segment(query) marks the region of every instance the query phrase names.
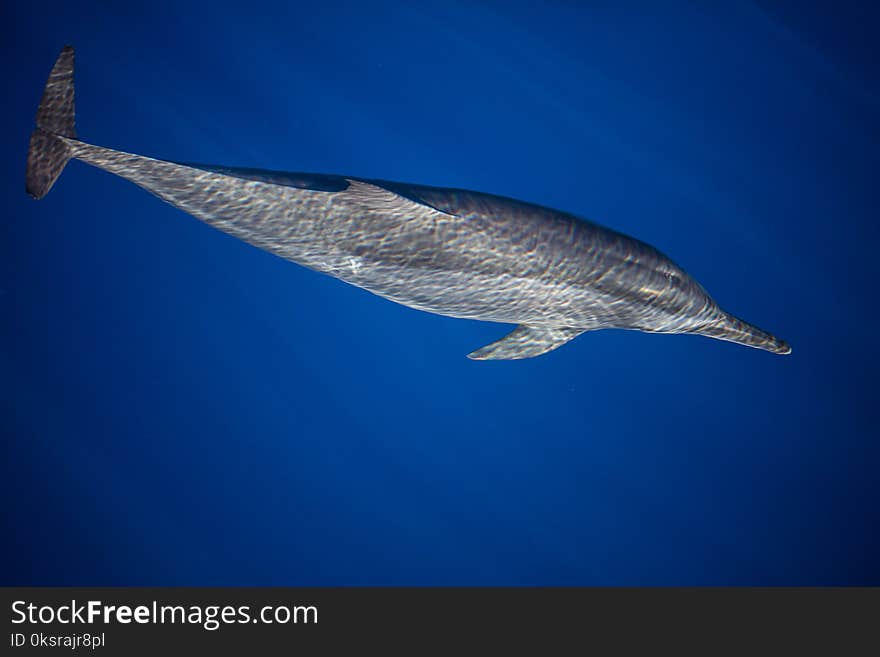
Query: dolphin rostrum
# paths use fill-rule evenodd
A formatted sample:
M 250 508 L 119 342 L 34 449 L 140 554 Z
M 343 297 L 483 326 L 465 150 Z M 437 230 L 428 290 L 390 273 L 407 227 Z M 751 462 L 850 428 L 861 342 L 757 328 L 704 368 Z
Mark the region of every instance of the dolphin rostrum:
M 472 359 L 519 359 L 541 355 L 592 329 L 616 328 L 665 333 L 691 333 L 726 340 L 780 354 L 791 353 L 788 343 L 723 311 L 694 279 L 655 248 L 612 230 L 559 211 L 486 193 L 329 175 L 290 173 L 163 161 L 88 144 L 76 138 L 74 114 L 74 49 L 63 48 L 50 74 L 36 116 L 36 126 L 30 140 L 26 178 L 26 191 L 37 200 L 46 195 L 71 157 L 130 180 L 174 206 L 227 233 L 278 256 L 332 276 L 408 307 L 454 317 L 518 324 L 508 335 L 469 354 Z

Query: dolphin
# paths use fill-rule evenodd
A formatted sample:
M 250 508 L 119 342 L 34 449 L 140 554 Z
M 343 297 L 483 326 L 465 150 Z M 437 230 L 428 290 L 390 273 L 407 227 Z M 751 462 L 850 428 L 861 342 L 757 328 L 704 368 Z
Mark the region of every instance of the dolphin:
M 697 334 L 782 354 L 792 351 L 786 342 L 722 310 L 703 288 L 677 264 L 646 243 L 564 212 L 487 193 L 336 175 L 292 173 L 166 161 L 92 145 L 76 138 L 74 100 L 74 49 L 66 45 L 58 57 L 43 92 L 29 146 L 25 190 L 36 200 L 47 194 L 70 158 L 79 160 L 129 180 L 168 203 L 210 225 L 256 247 L 408 307 L 452 317 L 515 324 L 516 328 L 504 337 L 469 354 L 475 360 L 521 359 L 538 356 L 560 347 L 583 332 L 607 328 L 630 329 L 648 332 Z

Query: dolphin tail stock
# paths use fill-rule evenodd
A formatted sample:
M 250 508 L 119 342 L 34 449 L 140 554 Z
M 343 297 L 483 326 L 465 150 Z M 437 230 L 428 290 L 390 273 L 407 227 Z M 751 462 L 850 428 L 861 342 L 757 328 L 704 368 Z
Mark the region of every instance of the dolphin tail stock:
M 26 172 L 26 192 L 36 199 L 41 199 L 48 193 L 69 160 L 73 155 L 70 144 L 64 138 L 75 139 L 74 72 L 74 50 L 72 46 L 65 46 L 61 51 L 49 75 L 36 115 L 36 126 L 30 138 Z
M 792 350 L 789 344 L 781 339 L 728 313 L 724 313 L 721 318 L 699 329 L 694 333 L 717 339 L 729 341 L 739 344 L 768 351 L 777 354 L 789 354 Z

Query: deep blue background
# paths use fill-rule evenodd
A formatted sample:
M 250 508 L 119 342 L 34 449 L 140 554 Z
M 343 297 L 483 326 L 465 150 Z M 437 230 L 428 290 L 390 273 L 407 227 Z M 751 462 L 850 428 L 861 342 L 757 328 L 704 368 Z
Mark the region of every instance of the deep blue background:
M 0 249 L 0 397 L 4 456 L 0 581 L 9 584 L 205 585 L 478 584 L 529 585 L 880 584 L 878 525 L 878 144 L 877 18 L 855 4 L 747 3 L 716 10 L 676 4 L 478 3 L 223 3 L 4 3 L 0 23 L 3 79 Z M 495 192 L 571 211 L 653 243 L 686 268 L 729 310 L 789 340 L 795 352 L 787 358 L 705 338 L 605 331 L 588 334 L 544 357 L 523 362 L 471 363 L 464 355 L 508 331 L 505 326 L 450 319 L 409 310 L 268 255 L 209 228 L 131 185 L 75 161 L 46 199 L 36 204 L 23 194 L 24 159 L 35 108 L 49 68 L 65 42 L 77 46 L 78 130 L 86 141 L 170 159 L 383 178 Z

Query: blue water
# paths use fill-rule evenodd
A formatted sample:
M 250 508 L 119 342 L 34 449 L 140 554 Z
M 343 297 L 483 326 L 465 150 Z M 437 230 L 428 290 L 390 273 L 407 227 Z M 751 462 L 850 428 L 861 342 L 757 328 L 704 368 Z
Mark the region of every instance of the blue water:
M 0 23 L 3 105 L 0 246 L 0 400 L 3 455 L 0 581 L 7 584 L 274 585 L 559 585 L 880 584 L 877 264 L 880 78 L 875 15 L 856 4 L 732 3 L 726 8 L 648 2 L 590 8 L 573 3 L 228 3 L 5 3 Z M 539 359 L 517 362 L 471 362 L 464 355 L 506 333 L 506 326 L 451 319 L 410 310 L 268 255 L 211 229 L 126 182 L 75 161 L 39 204 L 24 196 L 24 160 L 35 108 L 49 68 L 65 42 L 77 46 L 78 134 L 95 143 L 174 160 L 344 174 L 481 190 L 566 209 L 658 246 L 695 276 L 726 309 L 790 341 L 795 352 L 786 358 L 706 338 L 606 331 L 588 334 Z

